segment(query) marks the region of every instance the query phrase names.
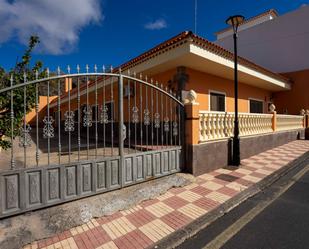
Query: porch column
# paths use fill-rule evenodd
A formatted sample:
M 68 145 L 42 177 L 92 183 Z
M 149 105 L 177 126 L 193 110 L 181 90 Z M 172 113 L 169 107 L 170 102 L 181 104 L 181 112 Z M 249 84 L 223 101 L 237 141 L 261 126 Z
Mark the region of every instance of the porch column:
M 185 90 L 185 87 L 188 82 L 189 78 L 189 76 L 186 72 L 186 67 L 182 66 L 178 66 L 180 67 L 177 67 L 177 72 L 174 76 L 173 82 L 174 81 L 176 83 L 177 87 L 178 95 L 181 96 L 182 96 L 182 91 Z
M 65 78 L 65 90 L 66 94 L 67 92 L 72 90 L 72 78 Z

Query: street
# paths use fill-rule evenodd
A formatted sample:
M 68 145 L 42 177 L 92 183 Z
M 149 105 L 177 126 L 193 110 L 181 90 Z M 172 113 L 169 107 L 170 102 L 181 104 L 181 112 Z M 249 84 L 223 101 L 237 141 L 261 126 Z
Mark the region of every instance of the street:
M 249 199 L 201 231 L 178 247 L 178 249 L 183 249 L 192 248 L 196 249 L 200 248 L 207 249 L 221 248 L 228 249 L 254 249 L 309 248 L 309 166 L 308 163 L 294 169 L 261 193 Z

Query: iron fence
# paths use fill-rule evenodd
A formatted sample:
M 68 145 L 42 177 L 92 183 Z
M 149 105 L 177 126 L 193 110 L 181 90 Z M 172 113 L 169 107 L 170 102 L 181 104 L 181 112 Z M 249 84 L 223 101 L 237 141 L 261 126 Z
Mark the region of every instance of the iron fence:
M 0 89 L 0 95 L 6 95 L 10 100 L 10 134 L 5 134 L 11 144 L 9 151 L 0 152 L 2 156 L 0 178 L 1 189 L 0 199 L 1 203 L 0 217 L 46 206 L 121 187 L 151 178 L 179 171 L 182 159 L 183 129 L 183 105 L 178 96 L 165 86 L 143 76 L 128 72 L 122 73 L 120 69 L 116 70 L 102 68 L 101 73 L 95 65 L 92 73 L 87 65 L 83 73 L 78 65 L 74 74 L 69 66 L 64 74 L 59 67 L 55 73 L 46 70 L 46 78 L 38 78 L 40 72 L 36 72 L 36 80 L 28 81 L 26 72 L 22 84 L 15 84 L 12 76 L 10 88 Z M 14 98 L 20 97 L 13 94 L 23 88 L 23 116 L 21 124 L 16 124 L 14 108 Z M 29 86 L 35 86 L 34 110 L 27 111 L 28 102 Z

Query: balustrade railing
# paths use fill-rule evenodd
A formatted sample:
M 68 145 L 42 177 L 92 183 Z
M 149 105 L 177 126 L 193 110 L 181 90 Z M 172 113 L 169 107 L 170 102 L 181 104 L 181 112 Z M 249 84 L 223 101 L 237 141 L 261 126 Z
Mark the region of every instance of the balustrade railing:
M 200 141 L 202 142 L 212 140 L 227 138 L 233 136 L 235 114 L 230 112 L 221 112 L 199 111 L 200 129 L 199 128 L 200 135 Z M 274 114 L 263 114 L 243 113 L 239 113 L 239 128 L 240 136 L 256 135 L 274 132 L 273 128 L 274 128 L 273 120 Z M 291 130 L 296 129 L 303 128 L 303 116 L 291 115 L 276 115 L 277 123 L 277 129 L 275 129 L 279 131 L 286 130 Z
M 304 120 L 303 116 L 297 115 L 281 115 L 277 114 L 277 130 L 280 131 L 289 130 L 294 129 L 303 128 L 303 120 Z

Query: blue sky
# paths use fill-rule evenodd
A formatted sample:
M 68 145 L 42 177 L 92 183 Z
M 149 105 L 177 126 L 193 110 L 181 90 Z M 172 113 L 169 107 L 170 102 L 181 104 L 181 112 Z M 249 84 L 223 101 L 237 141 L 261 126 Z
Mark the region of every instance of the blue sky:
M 7 69 L 13 67 L 17 59 L 23 52 L 27 38 L 30 34 L 35 33 L 41 37 L 42 42 L 40 46 L 35 52 L 34 59 L 42 60 L 44 64 L 54 70 L 58 65 L 63 68 L 69 64 L 74 68 L 76 64 L 85 65 L 112 65 L 116 66 L 136 56 L 163 41 L 185 30 L 194 30 L 194 0 L 158 0 L 154 1 L 138 0 L 125 1 L 125 0 L 45 0 L 39 3 L 35 0 L 0 0 L 0 20 L 2 24 L 0 30 L 0 65 Z M 198 0 L 197 19 L 197 34 L 214 41 L 214 32 L 226 27 L 225 20 L 231 14 L 241 14 L 248 18 L 272 8 L 276 9 L 280 15 L 295 9 L 308 2 L 304 0 L 257 0 L 253 1 L 243 0 Z

